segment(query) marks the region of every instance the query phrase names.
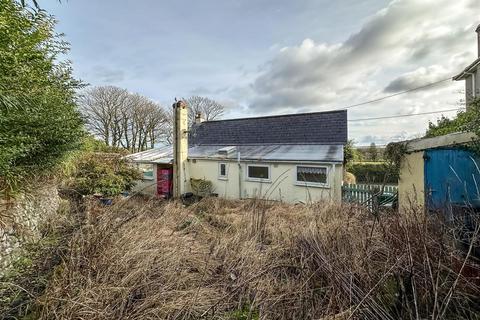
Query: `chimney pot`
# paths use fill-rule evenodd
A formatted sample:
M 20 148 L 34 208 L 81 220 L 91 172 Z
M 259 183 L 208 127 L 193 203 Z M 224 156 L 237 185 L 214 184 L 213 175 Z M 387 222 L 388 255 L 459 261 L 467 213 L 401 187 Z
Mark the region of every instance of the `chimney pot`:
M 180 100 L 180 101 L 173 103 L 173 109 L 179 108 L 184 109 L 187 107 L 186 101 L 185 103 L 183 100 Z
M 200 123 L 204 122 L 204 120 L 203 116 L 201 112 L 197 112 L 195 115 L 195 122 L 196 124 L 200 124 Z

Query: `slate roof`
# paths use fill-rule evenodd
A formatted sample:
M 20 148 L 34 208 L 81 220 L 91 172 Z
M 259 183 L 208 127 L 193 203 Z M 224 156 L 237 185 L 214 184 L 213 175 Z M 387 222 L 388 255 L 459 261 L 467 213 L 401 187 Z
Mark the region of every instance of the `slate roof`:
M 211 121 L 207 121 L 193 126 L 190 132 L 189 145 L 231 145 L 236 146 L 240 145 L 297 144 L 307 145 L 310 144 L 324 144 L 328 145 L 341 144 L 346 144 L 348 138 L 347 131 L 347 110 L 296 114 L 250 118 Z

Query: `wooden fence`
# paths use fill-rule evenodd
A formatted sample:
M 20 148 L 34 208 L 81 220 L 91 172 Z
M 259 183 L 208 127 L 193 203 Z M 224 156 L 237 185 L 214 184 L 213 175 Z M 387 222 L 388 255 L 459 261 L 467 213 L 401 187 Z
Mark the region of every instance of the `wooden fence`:
M 366 206 L 372 210 L 377 206 L 394 206 L 397 199 L 398 187 L 390 185 L 383 186 L 383 193 L 381 193 L 382 185 L 368 184 L 347 184 L 342 187 L 342 198 L 343 202 L 356 203 Z

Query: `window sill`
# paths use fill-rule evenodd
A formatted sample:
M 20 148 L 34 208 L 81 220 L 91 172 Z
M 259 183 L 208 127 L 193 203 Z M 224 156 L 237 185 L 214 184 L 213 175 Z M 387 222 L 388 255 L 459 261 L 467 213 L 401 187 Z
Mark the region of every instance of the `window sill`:
M 269 179 L 262 179 L 258 178 L 260 179 L 252 178 L 246 178 L 246 181 L 251 182 L 269 183 L 273 182 Z
M 218 177 L 218 180 L 227 181 L 228 179 L 228 177 Z
M 328 184 L 320 184 L 312 183 L 296 182 L 295 184 L 296 186 L 305 187 L 310 187 L 319 188 L 330 189 L 330 185 Z

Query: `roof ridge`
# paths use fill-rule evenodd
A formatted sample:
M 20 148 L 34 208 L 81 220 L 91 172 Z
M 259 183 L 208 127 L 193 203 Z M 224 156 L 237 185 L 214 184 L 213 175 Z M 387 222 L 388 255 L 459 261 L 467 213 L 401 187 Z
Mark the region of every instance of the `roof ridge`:
M 242 120 L 249 120 L 260 119 L 275 118 L 288 117 L 292 117 L 308 115 L 318 115 L 323 114 L 334 113 L 347 112 L 346 108 L 340 110 L 319 111 L 315 112 L 295 113 L 288 114 L 274 115 L 265 116 L 253 117 L 247 117 L 237 118 L 227 119 L 211 120 L 202 122 L 201 124 L 215 122 L 233 121 Z
M 327 143 L 321 142 L 323 143 L 315 142 L 300 142 L 302 143 L 291 142 L 281 143 L 275 142 L 273 143 L 246 143 L 232 144 L 210 143 L 204 143 L 189 145 L 189 148 L 205 146 L 225 147 L 228 146 L 236 147 L 249 146 L 288 146 L 286 145 L 291 146 L 293 145 L 298 146 L 310 146 L 314 145 L 321 146 L 319 145 L 326 146 L 332 146 L 343 145 L 346 143 L 342 142 L 325 142 Z

